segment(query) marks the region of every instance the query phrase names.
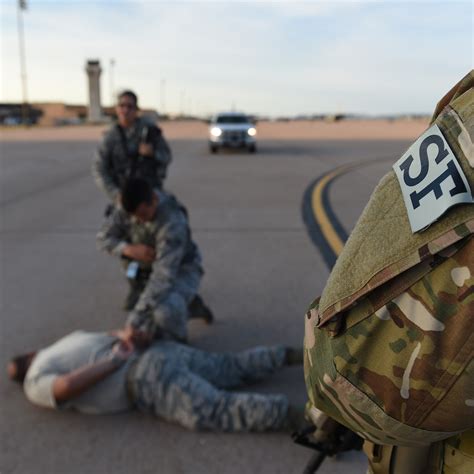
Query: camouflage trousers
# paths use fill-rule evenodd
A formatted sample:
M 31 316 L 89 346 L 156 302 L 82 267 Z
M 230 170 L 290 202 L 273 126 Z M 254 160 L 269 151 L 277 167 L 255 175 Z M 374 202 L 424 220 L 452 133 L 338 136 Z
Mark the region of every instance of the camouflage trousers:
M 197 293 L 202 275 L 202 269 L 197 265 L 189 265 L 182 269 L 178 274 L 173 285 L 169 290 L 150 301 L 144 302 L 140 301 L 140 295 L 144 291 L 149 279 L 149 275 L 142 276 L 137 280 L 132 283 L 132 294 L 135 294 L 134 308 L 130 313 L 127 322 L 140 329 L 148 333 L 153 332 L 163 333 L 183 342 L 187 339 L 187 322 L 190 314 L 188 308 L 189 304 Z
M 285 395 L 232 392 L 225 390 L 247 383 L 258 381 L 268 376 L 284 365 L 285 359 L 285 350 L 284 346 L 258 347 L 237 353 L 210 353 L 170 341 L 158 341 L 142 355 L 131 372 L 128 381 L 133 400 L 139 410 L 152 413 L 166 420 L 176 422 L 187 428 L 234 432 L 239 431 L 260 431 L 284 428 L 288 410 L 288 400 Z

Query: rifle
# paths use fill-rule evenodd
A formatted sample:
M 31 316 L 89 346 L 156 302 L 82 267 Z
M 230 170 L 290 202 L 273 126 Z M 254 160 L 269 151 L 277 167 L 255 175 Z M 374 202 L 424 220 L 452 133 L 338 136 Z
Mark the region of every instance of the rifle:
M 363 439 L 344 426 L 338 423 L 322 413 L 319 413 L 317 423 L 291 434 L 294 442 L 317 451 L 309 460 L 302 474 L 314 474 L 323 462 L 326 456 L 334 456 L 345 451 L 362 449 Z M 316 421 L 311 416 L 312 422 Z

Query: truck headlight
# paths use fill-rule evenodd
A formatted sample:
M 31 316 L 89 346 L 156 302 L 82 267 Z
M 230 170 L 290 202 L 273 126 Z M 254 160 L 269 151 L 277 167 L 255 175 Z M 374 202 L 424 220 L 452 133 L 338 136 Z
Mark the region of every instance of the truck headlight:
M 249 136 L 255 136 L 256 134 L 257 133 L 255 128 L 253 127 L 252 127 L 248 129 L 247 132 Z
M 218 137 L 222 134 L 222 130 L 221 129 L 217 127 L 213 127 L 210 132 L 212 136 Z

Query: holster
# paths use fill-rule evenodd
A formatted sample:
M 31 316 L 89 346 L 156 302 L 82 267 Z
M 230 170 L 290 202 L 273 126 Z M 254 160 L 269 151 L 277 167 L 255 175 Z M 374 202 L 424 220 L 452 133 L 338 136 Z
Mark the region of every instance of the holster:
M 366 440 L 363 445 L 363 449 L 369 461 L 369 472 L 372 474 L 429 474 L 427 468 L 429 461 L 430 446 L 422 447 L 406 447 L 386 445 L 379 445 Z

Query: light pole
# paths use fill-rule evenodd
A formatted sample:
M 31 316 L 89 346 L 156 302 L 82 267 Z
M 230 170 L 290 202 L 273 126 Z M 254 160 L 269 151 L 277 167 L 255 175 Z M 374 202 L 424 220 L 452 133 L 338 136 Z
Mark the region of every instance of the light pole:
M 180 95 L 180 113 L 182 117 L 184 116 L 185 100 L 185 91 L 186 90 L 182 89 Z
M 160 82 L 160 105 L 161 109 L 160 114 L 161 115 L 163 116 L 165 113 L 165 93 L 166 79 L 162 78 Z
M 19 38 L 20 66 L 20 71 L 22 87 L 22 97 L 23 101 L 22 106 L 22 122 L 27 125 L 29 116 L 28 109 L 27 79 L 26 66 L 25 44 L 24 37 L 24 31 L 22 11 L 27 9 L 27 5 L 26 0 L 18 0 L 17 7 L 18 32 Z

